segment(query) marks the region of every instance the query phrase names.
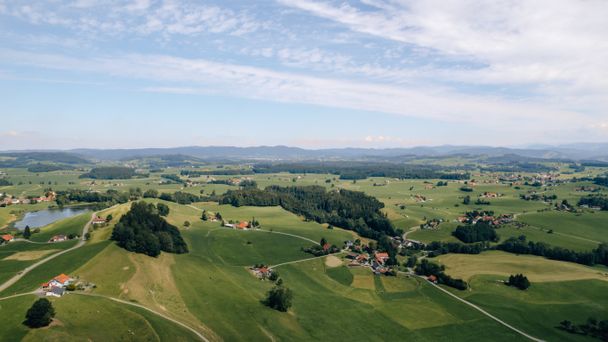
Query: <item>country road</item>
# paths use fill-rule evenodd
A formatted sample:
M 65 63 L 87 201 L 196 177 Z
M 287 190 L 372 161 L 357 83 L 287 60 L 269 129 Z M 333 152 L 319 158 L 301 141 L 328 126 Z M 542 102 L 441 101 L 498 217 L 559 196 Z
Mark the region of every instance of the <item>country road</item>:
M 142 305 L 128 301 L 108 296 L 95 294 L 84 293 L 74 292 L 73 294 L 85 296 L 96 297 L 104 298 L 110 300 L 123 304 L 133 306 L 145 310 L 158 316 L 162 318 L 172 322 L 188 330 L 193 333 L 203 341 L 210 342 L 206 337 L 196 330 L 185 324 L 179 321 L 165 315 Z
M 0 292 L 5 290 L 14 284 L 18 281 L 29 272 L 43 264 L 59 256 L 77 249 L 81 247 L 85 244 L 86 240 L 85 236 L 87 233 L 93 220 L 96 216 L 98 212 L 93 212 L 90 219 L 83 228 L 83 230 L 78 242 L 76 245 L 70 248 L 51 255 L 27 267 L 11 278 L 2 284 L 0 286 Z
M 437 289 L 452 297 L 461 302 L 475 309 L 484 315 L 499 323 L 508 328 L 533 341 L 540 342 L 544 342 L 544 340 L 534 337 L 518 329 L 502 320 L 491 314 L 486 311 L 480 307 L 462 298 L 461 298 L 436 284 L 426 280 L 426 277 L 418 276 L 429 284 L 433 285 Z

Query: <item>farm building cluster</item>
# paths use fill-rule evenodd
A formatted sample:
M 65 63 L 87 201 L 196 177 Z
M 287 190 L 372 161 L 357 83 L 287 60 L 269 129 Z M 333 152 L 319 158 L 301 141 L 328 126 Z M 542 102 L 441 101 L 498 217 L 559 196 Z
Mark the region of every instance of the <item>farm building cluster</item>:
M 396 268 L 389 262 L 390 258 L 389 254 L 387 252 L 383 252 L 371 249 L 369 246 L 365 247 L 347 240 L 345 244 L 345 248 L 348 252 L 345 258 L 349 260 L 348 267 L 368 267 L 375 275 L 396 275 Z
M 12 195 L 4 193 L 0 195 L 0 207 L 4 207 L 12 205 L 25 204 L 31 204 L 54 201 L 56 197 L 56 192 L 50 191 L 41 196 L 37 197 L 32 196 L 28 197 L 16 197 Z
M 494 216 L 494 213 L 491 211 L 474 211 L 472 212 L 468 212 L 463 216 L 458 217 L 457 220 L 458 222 L 466 224 L 476 224 L 479 222 L 485 222 L 493 226 L 497 226 L 513 222 L 513 215 L 509 214 L 505 214 Z
M 258 264 L 253 266 L 249 268 L 250 272 L 258 278 L 262 280 L 267 280 L 265 279 L 273 280 L 273 274 L 276 275 L 276 272 L 270 267 L 266 265 L 262 264 Z
M 46 297 L 47 296 L 60 297 L 64 295 L 66 290 L 68 286 L 73 285 L 74 279 L 63 273 L 42 284 L 42 290 Z

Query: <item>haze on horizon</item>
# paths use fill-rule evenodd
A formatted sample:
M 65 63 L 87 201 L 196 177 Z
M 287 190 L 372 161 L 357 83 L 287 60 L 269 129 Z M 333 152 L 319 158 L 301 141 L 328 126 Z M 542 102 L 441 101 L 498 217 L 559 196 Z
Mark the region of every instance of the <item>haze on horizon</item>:
M 608 2 L 602 0 L 504 1 L 323 0 L 211 1 L 164 0 L 106 1 L 89 0 L 51 1 L 0 1 L 0 150 L 25 149 L 122 148 L 224 145 L 237 146 L 284 145 L 311 148 L 344 147 L 406 147 L 424 145 L 468 145 L 513 146 L 608 141 Z

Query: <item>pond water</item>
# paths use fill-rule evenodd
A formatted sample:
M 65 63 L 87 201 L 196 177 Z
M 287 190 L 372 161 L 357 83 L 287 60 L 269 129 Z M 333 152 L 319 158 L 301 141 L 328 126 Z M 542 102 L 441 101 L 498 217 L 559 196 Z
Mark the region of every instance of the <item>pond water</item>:
M 91 209 L 84 207 L 78 207 L 76 208 L 48 209 L 33 212 L 29 212 L 24 215 L 23 219 L 15 223 L 15 227 L 21 230 L 28 226 L 32 229 L 42 227 L 57 221 L 63 219 L 75 216 L 86 212 Z

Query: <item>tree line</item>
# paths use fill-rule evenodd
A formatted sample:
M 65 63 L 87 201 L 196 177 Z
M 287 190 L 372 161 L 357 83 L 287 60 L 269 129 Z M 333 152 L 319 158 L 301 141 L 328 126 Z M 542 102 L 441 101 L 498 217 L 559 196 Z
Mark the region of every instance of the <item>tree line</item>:
M 517 238 L 512 237 L 497 245 L 496 249 L 512 253 L 521 254 L 527 254 L 541 256 L 554 260 L 573 262 L 585 265 L 591 266 L 596 264 L 600 264 L 608 266 L 608 244 L 603 243 L 591 251 L 587 252 L 580 252 L 560 247 L 554 247 L 543 242 L 539 242 L 527 241 L 526 237 L 523 235 Z
M 258 173 L 273 173 L 286 172 L 300 174 L 304 173 L 319 174 L 331 174 L 338 175 L 340 179 L 351 180 L 365 179 L 371 177 L 386 177 L 404 179 L 441 179 L 462 180 L 471 178 L 469 173 L 457 172 L 453 168 L 428 165 L 423 166 L 419 165 L 407 165 L 391 163 L 339 162 L 303 162 L 301 163 L 280 163 L 274 164 L 266 163 L 262 163 L 254 165 L 253 172 Z
M 580 198 L 578 202 L 578 205 L 586 205 L 590 207 L 598 207 L 605 211 L 608 210 L 608 197 L 599 195 L 588 195 L 588 196 Z

